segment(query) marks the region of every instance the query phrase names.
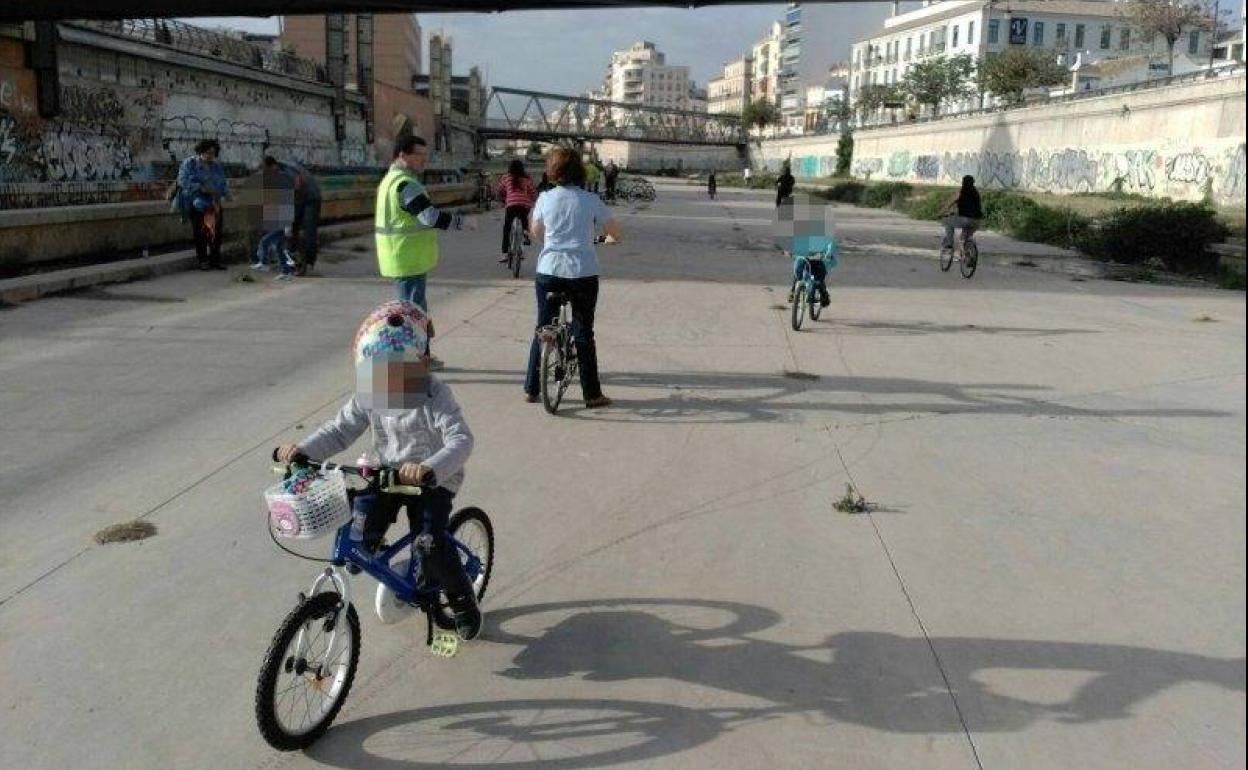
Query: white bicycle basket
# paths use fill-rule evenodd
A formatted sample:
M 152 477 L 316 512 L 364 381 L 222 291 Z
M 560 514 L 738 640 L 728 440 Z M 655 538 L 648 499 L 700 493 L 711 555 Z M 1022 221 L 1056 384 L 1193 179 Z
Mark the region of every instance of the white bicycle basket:
M 269 525 L 274 534 L 280 537 L 296 539 L 314 539 L 333 532 L 351 519 L 352 514 L 343 474 L 339 469 L 321 471 L 300 493 L 287 492 L 285 482 L 280 482 L 267 489 L 264 494 L 269 514 Z

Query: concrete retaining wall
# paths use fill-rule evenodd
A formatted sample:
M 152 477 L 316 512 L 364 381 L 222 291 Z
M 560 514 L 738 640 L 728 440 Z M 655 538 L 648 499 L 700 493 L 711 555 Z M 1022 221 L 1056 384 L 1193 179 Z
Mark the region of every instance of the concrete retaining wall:
M 221 160 L 235 168 L 255 169 L 266 152 L 312 166 L 377 166 L 365 137 L 364 98 L 348 94 L 344 138 L 337 138 L 332 111 L 333 89 L 327 85 L 230 63 L 66 24 L 57 48 L 61 112 L 56 118 L 41 119 L 35 105 L 35 74 L 25 67 L 27 41 L 0 37 L 0 209 L 147 200 L 159 195 L 176 165 L 203 138 L 216 138 L 222 145 Z
M 613 160 L 621 167 L 636 171 L 656 171 L 667 168 L 680 168 L 687 171 L 725 170 L 740 170 L 745 164 L 734 147 L 723 147 L 692 145 L 664 145 L 618 141 L 604 141 L 596 145 L 599 158 L 604 163 Z
M 140 252 L 145 248 L 158 249 L 191 240 L 190 225 L 178 215 L 169 213 L 167 204 L 162 201 L 141 201 L 74 207 L 57 207 L 0 211 L 0 275 L 17 273 L 43 263 L 90 255 Z M 349 179 L 333 178 L 324 193 L 320 218 L 324 221 L 371 218 L 374 212 L 376 179 L 361 176 L 348 186 Z M 259 226 L 258 187 L 254 182 L 242 186 L 236 199 L 225 204 L 225 240 L 256 237 Z M 471 200 L 474 187 L 470 184 L 429 185 L 430 196 L 437 205 L 449 206 Z
M 1208 196 L 1221 205 L 1242 205 L 1245 200 L 1245 80 L 1242 68 L 1237 74 L 1208 80 L 1016 109 L 1005 112 L 857 131 L 852 173 L 859 178 L 956 185 L 964 173 L 974 175 L 981 186 L 1065 193 L 1121 190 L 1150 196 L 1194 200 Z M 754 148 L 753 162 L 776 170 L 789 157 L 796 177 L 830 176 L 836 167 L 836 136 L 767 141 Z

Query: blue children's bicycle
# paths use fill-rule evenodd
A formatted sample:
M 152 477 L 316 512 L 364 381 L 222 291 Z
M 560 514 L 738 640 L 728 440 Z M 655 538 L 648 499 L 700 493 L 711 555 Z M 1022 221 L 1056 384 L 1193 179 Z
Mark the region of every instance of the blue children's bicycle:
M 808 311 L 812 321 L 818 320 L 822 307 L 819 301 L 818 286 L 811 263 L 813 261 L 822 261 L 822 255 L 810 255 L 801 261 L 800 278 L 794 281 L 791 291 L 791 324 L 794 331 L 800 330 L 805 316 Z M 786 251 L 786 256 L 792 256 Z
M 427 644 L 434 645 L 434 628 L 454 629 L 454 620 L 446 597 L 432 577 L 422 574 L 422 559 L 434 542 L 429 532 L 409 533 L 394 544 L 374 552 L 363 548 L 363 514 L 353 516 L 352 499 L 363 491 L 412 496 L 419 495 L 422 488 L 398 485 L 396 468 L 373 469 L 317 462 L 301 457 L 285 469 L 285 480 L 265 491 L 271 536 L 281 549 L 306 559 L 281 545 L 277 538 L 312 539 L 335 532 L 332 553 L 325 568 L 278 628 L 264 660 L 255 695 L 256 720 L 263 738 L 277 750 L 295 750 L 309 746 L 325 733 L 346 700 L 357 668 L 361 639 L 360 622 L 352 600 L 349 576 L 364 571 L 378 581 L 374 607 L 383 624 L 398 622 L 419 609 L 427 617 Z M 446 528 L 479 601 L 485 592 L 493 567 L 494 537 L 491 521 L 481 508 L 467 507 L 453 513 Z M 346 475 L 365 480 L 364 489 L 348 489 Z

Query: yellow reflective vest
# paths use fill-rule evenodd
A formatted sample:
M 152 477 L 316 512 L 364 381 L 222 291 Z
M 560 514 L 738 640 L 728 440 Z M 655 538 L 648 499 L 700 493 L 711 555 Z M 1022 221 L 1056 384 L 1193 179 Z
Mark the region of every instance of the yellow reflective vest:
M 380 273 L 385 277 L 396 278 L 410 277 L 427 273 L 438 263 L 438 243 L 436 231 L 402 208 L 398 188 L 403 183 L 414 184 L 421 195 L 426 191 L 415 173 L 405 168 L 392 166 L 380 183 L 377 193 L 375 211 L 375 238 Z

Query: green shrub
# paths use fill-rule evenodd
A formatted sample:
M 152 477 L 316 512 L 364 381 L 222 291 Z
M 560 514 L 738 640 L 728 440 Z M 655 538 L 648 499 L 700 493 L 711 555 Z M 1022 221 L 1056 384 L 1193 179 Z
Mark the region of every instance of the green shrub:
M 900 208 L 911 218 L 923 220 L 939 220 L 951 197 L 951 193 L 944 191 L 929 191 L 917 198 L 913 198 L 905 202 Z
M 862 205 L 875 208 L 881 208 L 893 205 L 895 201 L 904 199 L 909 196 L 913 189 L 911 185 L 903 182 L 883 182 L 868 187 L 864 192 L 861 198 Z
M 828 188 L 824 195 L 828 200 L 853 204 L 857 204 L 861 202 L 866 187 L 863 183 L 855 181 L 846 181 L 837 183 Z
M 1007 191 L 992 190 L 983 193 L 981 199 L 985 216 L 983 226 L 1022 240 L 1065 247 L 1077 246 L 1084 242 L 1092 221 L 1068 208 L 1057 208 L 1043 205 L 1024 195 Z
M 1084 236 L 1081 244 L 1084 251 L 1094 257 L 1129 264 L 1158 260 L 1170 271 L 1185 273 L 1209 272 L 1217 265 L 1217 258 L 1208 254 L 1208 246 L 1227 238 L 1228 228 L 1217 219 L 1216 212 L 1206 204 L 1183 202 L 1161 202 L 1134 207 L 1118 209 L 1099 218 Z
M 756 172 L 752 172 L 748 187 L 751 189 L 774 189 L 777 181 L 777 175 L 769 171 L 760 171 Z

